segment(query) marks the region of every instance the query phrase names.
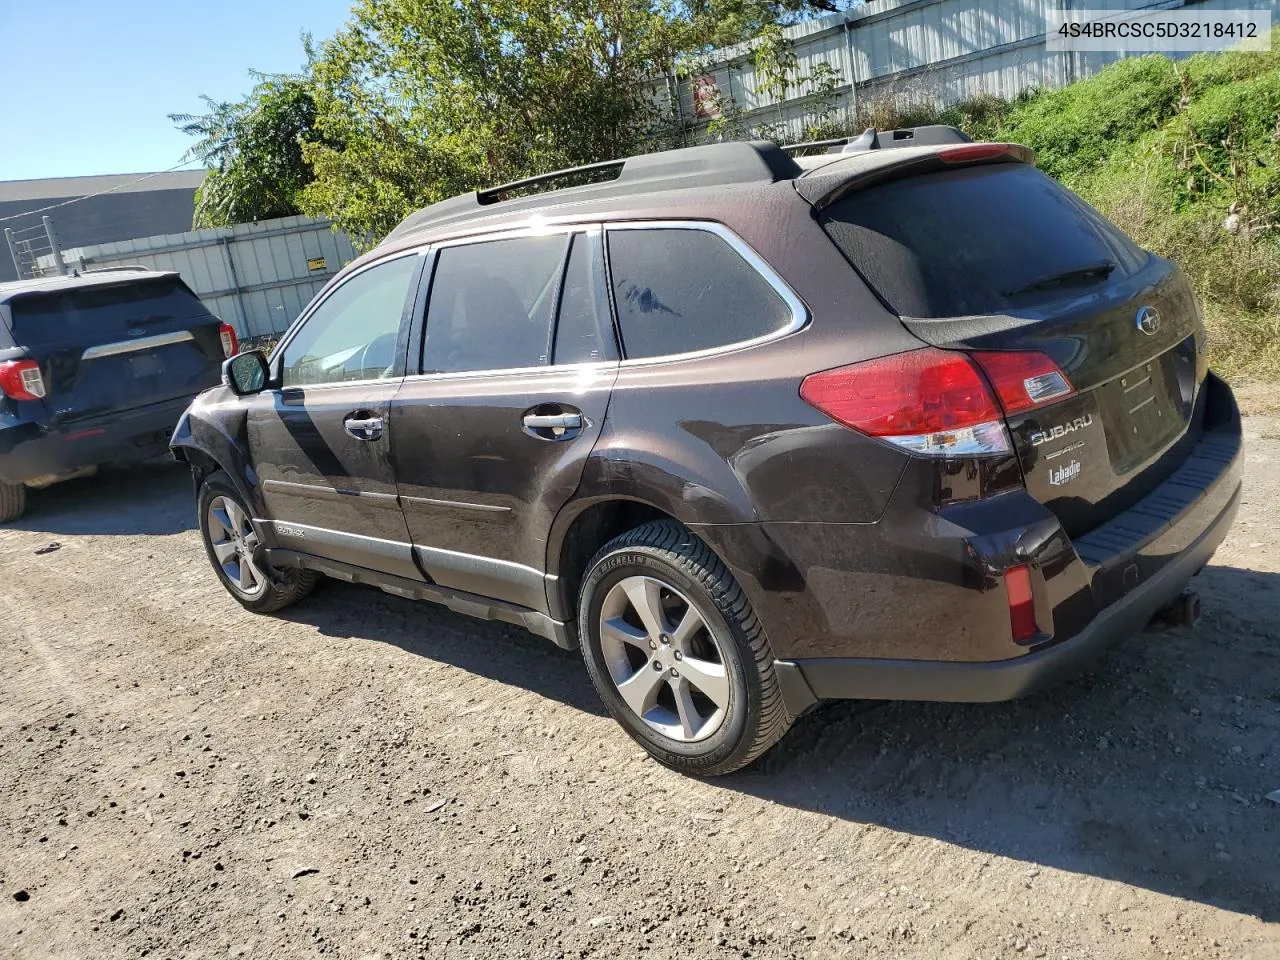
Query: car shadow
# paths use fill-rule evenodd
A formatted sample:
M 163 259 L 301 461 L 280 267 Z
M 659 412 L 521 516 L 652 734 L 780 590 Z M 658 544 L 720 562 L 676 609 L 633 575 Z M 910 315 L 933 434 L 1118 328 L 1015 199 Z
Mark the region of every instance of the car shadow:
M 166 458 L 159 458 L 127 467 L 105 468 L 91 476 L 70 480 L 41 489 L 28 491 L 26 512 L 18 520 L 7 524 L 7 528 L 58 535 L 170 535 L 193 529 L 197 524 L 190 470 L 186 465 Z
M 326 636 L 374 641 L 393 645 L 411 654 L 456 667 L 503 684 L 526 689 L 589 714 L 603 716 L 607 713 L 593 688 L 577 651 L 567 651 L 516 626 L 470 618 L 437 604 L 391 596 L 373 587 L 323 580 L 317 590 L 307 601 L 279 612 L 276 617 L 311 626 Z
M 852 822 L 872 824 L 1027 863 L 1028 878 L 1041 866 L 1104 878 L 1280 921 L 1280 815 L 1263 794 L 1280 787 L 1280 616 L 1280 576 L 1213 566 L 1192 584 L 1205 596 L 1205 619 L 1196 631 L 1184 628 L 1136 636 L 1104 657 L 1091 672 L 1031 698 L 1004 704 L 832 703 L 800 719 L 779 746 L 751 768 L 708 785 Z M 514 686 L 522 687 L 597 716 L 604 712 L 577 656 L 513 627 L 473 620 L 431 604 L 406 601 L 370 588 L 334 583 L 282 615 L 337 637 L 374 640 Z
M 1210 567 L 1191 585 L 1204 596 L 1205 617 L 1198 628 L 1143 633 L 1112 650 L 1083 675 L 1034 697 L 1002 704 L 848 703 L 828 705 L 800 719 L 778 748 L 750 769 L 721 781 L 726 787 L 770 801 L 854 822 L 871 823 L 1027 863 L 1029 884 L 1034 866 L 1105 878 L 1257 916 L 1269 923 L 1280 919 L 1280 808 L 1264 797 L 1280 783 L 1280 575 L 1226 567 Z

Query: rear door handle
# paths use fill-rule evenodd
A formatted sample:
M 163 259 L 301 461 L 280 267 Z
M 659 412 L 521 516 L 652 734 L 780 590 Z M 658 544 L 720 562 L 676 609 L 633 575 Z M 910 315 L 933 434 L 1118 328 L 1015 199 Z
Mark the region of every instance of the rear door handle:
M 384 428 L 383 417 L 376 416 L 365 418 L 350 417 L 343 422 L 347 433 L 356 439 L 367 441 L 375 441 L 381 438 Z
M 581 413 L 573 413 L 551 414 L 542 415 L 534 414 L 526 414 L 523 418 L 524 425 L 531 429 L 579 429 L 583 426 Z

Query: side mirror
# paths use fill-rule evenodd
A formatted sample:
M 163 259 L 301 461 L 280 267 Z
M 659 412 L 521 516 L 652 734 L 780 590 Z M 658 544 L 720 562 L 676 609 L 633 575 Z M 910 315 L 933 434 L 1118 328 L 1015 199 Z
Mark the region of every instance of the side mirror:
M 251 351 L 238 354 L 226 360 L 222 366 L 222 382 L 236 394 L 242 396 L 258 393 L 263 390 L 269 379 L 268 361 L 262 351 Z

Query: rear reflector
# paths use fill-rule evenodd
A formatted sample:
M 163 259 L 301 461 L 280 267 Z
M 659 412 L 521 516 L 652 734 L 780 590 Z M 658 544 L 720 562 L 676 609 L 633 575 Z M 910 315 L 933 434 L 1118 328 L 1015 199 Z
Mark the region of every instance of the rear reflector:
M 0 389 L 6 395 L 15 400 L 37 400 L 46 396 L 46 390 L 38 364 L 32 360 L 14 360 L 0 363 Z
M 1040 632 L 1036 620 L 1029 568 L 1025 565 L 1009 568 L 1005 573 L 1005 583 L 1008 597 L 1012 635 L 1015 642 L 1025 642 Z
M 920 454 L 939 456 L 958 456 L 1005 453 L 1011 449 L 999 404 L 983 376 L 966 354 L 929 347 L 809 375 L 801 384 L 801 398 L 831 418 L 861 432 Z
M 1011 416 L 1070 396 L 1076 392 L 1065 374 L 1049 356 L 1038 352 L 975 352 L 970 355 L 980 366 L 992 384 L 1006 414 Z
M 105 428 L 91 428 L 66 434 L 65 440 L 72 441 L 87 439 L 98 436 L 105 435 Z
M 225 358 L 233 357 L 238 351 L 238 340 L 233 327 L 223 322 L 220 327 L 220 339 Z

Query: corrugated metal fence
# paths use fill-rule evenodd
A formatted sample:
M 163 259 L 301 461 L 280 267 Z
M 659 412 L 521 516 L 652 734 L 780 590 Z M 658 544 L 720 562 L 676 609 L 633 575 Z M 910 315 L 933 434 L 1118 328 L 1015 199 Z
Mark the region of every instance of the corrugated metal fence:
M 357 255 L 347 235 L 333 230 L 330 221 L 291 217 L 248 224 L 171 234 L 65 250 L 64 259 L 70 267 L 91 268 L 135 263 L 159 270 L 176 270 L 214 313 L 235 327 L 241 338 L 282 332 L 331 276 Z
M 1077 7 L 1131 9 L 1147 8 L 1212 10 L 1276 8 L 1276 0 L 1164 0 L 1158 3 L 1111 0 L 872 0 L 856 9 L 800 23 L 785 30 L 797 60 L 793 84 L 781 101 L 759 91 L 762 81 L 754 64 L 753 43 L 718 50 L 691 81 L 680 84 L 680 102 L 675 112 L 700 140 L 707 138 L 707 101 L 698 91 L 718 89 L 720 101 L 736 105 L 741 135 L 764 125 L 779 129 L 786 141 L 800 141 L 825 98 L 842 124 L 874 114 L 875 101 L 893 99 L 901 106 L 928 103 L 944 106 L 985 93 L 1010 100 L 1029 87 L 1059 87 L 1094 74 L 1121 54 L 1048 52 L 1045 45 L 1046 8 Z M 837 74 L 825 97 L 810 79 L 821 62 Z M 670 81 L 654 86 L 657 96 L 666 98 Z

